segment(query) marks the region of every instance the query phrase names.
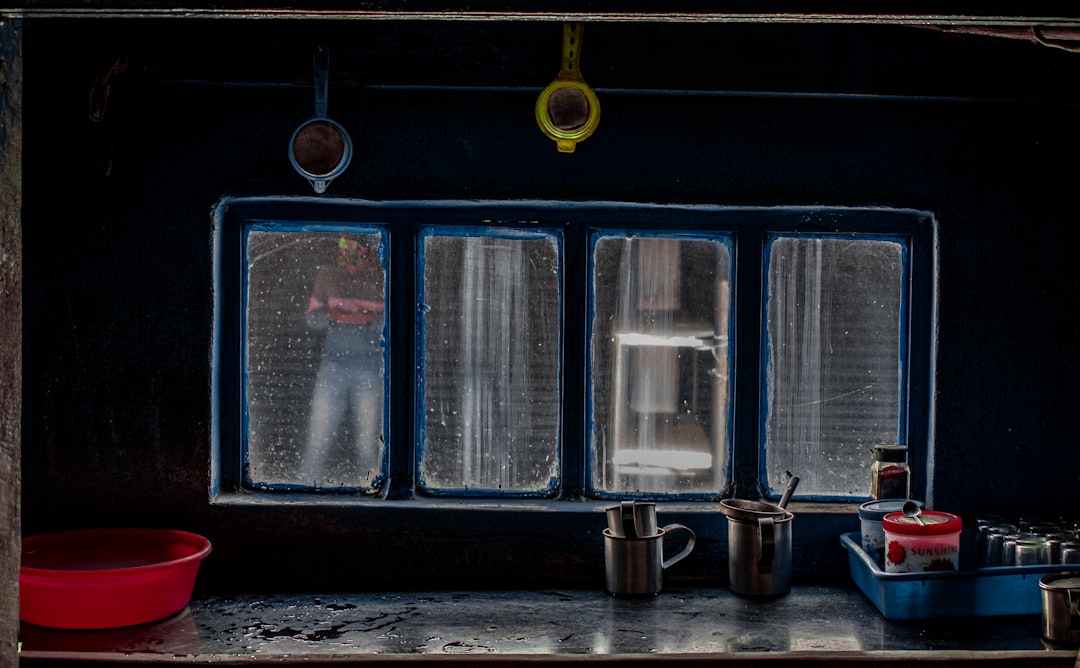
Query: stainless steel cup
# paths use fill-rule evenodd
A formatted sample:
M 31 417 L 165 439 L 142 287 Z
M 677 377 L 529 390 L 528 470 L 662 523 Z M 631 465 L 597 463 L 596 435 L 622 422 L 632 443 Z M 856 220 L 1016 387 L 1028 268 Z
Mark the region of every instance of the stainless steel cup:
M 1004 523 L 1004 517 L 997 515 L 985 515 L 977 518 L 976 523 L 976 529 L 975 554 L 977 558 L 979 566 L 986 566 L 987 543 L 987 535 L 991 532 L 993 525 Z
M 1044 537 L 1032 535 L 1018 538 L 1015 543 L 1014 552 L 1014 563 L 1018 566 L 1050 564 L 1051 560 L 1051 545 Z
M 979 566 L 986 567 L 1011 566 L 1015 557 L 1010 554 L 1010 561 L 1006 564 L 1003 557 L 1004 545 L 1007 536 L 1017 533 L 1018 529 L 1015 525 L 1002 523 L 989 526 L 985 530 L 985 537 L 983 550 L 980 554 Z
M 1067 541 L 1062 543 L 1061 550 L 1061 559 L 1060 563 L 1065 564 L 1080 564 L 1080 541 Z
M 649 502 L 636 502 L 634 512 L 635 526 L 639 537 L 648 537 L 654 535 L 658 532 L 658 523 L 655 503 Z
M 1062 551 L 1064 545 L 1072 539 L 1072 535 L 1065 532 L 1058 532 L 1046 536 L 1047 543 L 1049 548 L 1049 559 L 1048 563 L 1053 564 L 1061 564 L 1063 558 Z
M 608 529 L 614 536 L 626 538 L 627 537 L 636 537 L 636 531 L 634 523 L 634 501 L 625 501 L 620 504 L 607 507 L 605 512 L 607 519 Z
M 694 532 L 686 526 L 677 523 L 666 525 L 648 537 L 632 538 L 616 535 L 609 529 L 604 530 L 606 588 L 610 593 L 618 595 L 655 595 L 661 591 L 664 571 L 690 554 L 694 547 L 696 539 Z M 688 535 L 687 543 L 678 553 L 665 560 L 663 556 L 664 537 L 677 531 L 685 531 Z
M 1016 544 L 1020 534 L 1009 534 L 1004 537 L 1001 549 L 1001 565 L 1006 566 L 1012 566 L 1016 564 Z

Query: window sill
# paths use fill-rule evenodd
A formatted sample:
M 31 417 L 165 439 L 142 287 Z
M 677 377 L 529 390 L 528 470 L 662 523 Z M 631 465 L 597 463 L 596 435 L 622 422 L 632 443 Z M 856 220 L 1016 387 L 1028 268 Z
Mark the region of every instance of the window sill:
M 466 510 L 489 511 L 495 510 L 559 512 L 581 514 L 597 513 L 602 514 L 607 507 L 617 504 L 619 500 L 563 500 L 520 498 L 450 498 L 428 497 L 403 500 L 392 500 L 352 493 L 326 493 L 316 494 L 292 492 L 253 491 L 245 490 L 240 492 L 219 492 L 211 501 L 212 505 L 223 507 L 272 507 L 277 506 L 327 508 L 347 507 L 413 509 L 421 511 L 444 510 Z M 860 502 L 807 502 L 792 500 L 787 509 L 798 515 L 857 515 Z M 657 501 L 658 513 L 719 513 L 719 501 L 706 501 Z
M 378 572 L 383 582 L 406 582 L 410 588 L 519 590 L 589 586 L 603 575 L 603 530 L 607 524 L 604 510 L 615 501 L 565 501 L 534 499 L 438 499 L 386 500 L 334 495 L 300 495 L 253 493 L 229 496 L 214 503 L 204 531 L 215 549 L 201 576 L 209 591 L 263 591 L 268 581 L 279 591 L 356 591 L 370 588 L 370 572 Z M 807 504 L 793 502 L 789 507 L 795 514 L 793 575 L 804 580 L 847 577 L 847 556 L 837 537 L 860 528 L 856 504 Z M 723 582 L 726 572 L 728 522 L 717 502 L 664 502 L 657 505 L 659 524 L 681 523 L 693 530 L 698 538 L 692 555 L 678 565 L 677 576 L 701 583 Z M 275 554 L 275 561 L 251 560 L 251 554 Z M 296 567 L 281 572 L 279 563 L 293 563 Z
M 457 661 L 492 665 L 527 660 L 532 664 L 552 665 L 583 660 L 631 658 L 636 662 L 675 660 L 692 665 L 731 661 L 810 665 L 870 663 L 897 666 L 915 661 L 931 661 L 938 665 L 980 663 L 1074 667 L 1078 650 L 1051 647 L 1040 639 L 1040 618 L 1036 615 L 895 623 L 884 619 L 852 585 L 801 584 L 784 598 L 756 599 L 737 597 L 726 589 L 669 587 L 656 598 L 620 599 L 597 590 L 429 592 L 196 597 L 184 611 L 162 622 L 116 630 L 68 632 L 21 625 L 21 666 L 105 664 L 122 658 L 126 664 L 253 662 L 310 665 L 312 661 L 381 663 L 404 660 L 415 663 Z

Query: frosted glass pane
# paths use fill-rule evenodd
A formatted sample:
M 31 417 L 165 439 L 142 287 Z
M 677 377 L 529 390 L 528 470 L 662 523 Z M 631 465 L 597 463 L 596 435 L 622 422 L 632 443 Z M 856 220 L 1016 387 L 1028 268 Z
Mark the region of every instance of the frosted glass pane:
M 593 250 L 592 388 L 593 486 L 611 493 L 720 493 L 727 482 L 728 460 L 727 424 L 729 389 L 728 327 L 730 303 L 730 258 L 727 246 L 712 239 L 606 236 L 598 238 Z
M 504 492 L 542 492 L 553 488 L 557 475 L 560 420 L 560 325 L 559 250 L 556 237 L 548 234 L 517 237 L 430 235 L 423 239 L 423 444 L 420 466 L 420 483 L 429 490 L 498 490 Z
M 869 496 L 871 453 L 874 444 L 899 442 L 901 363 L 901 325 L 904 248 L 892 240 L 780 238 L 771 245 L 768 281 L 766 471 L 770 488 L 781 490 L 786 469 L 802 477 L 797 494 L 857 497 Z
M 246 389 L 247 409 L 247 477 L 257 486 L 308 485 L 337 489 L 367 489 L 383 477 L 383 320 L 385 281 L 379 253 L 380 235 L 307 232 L 251 231 L 247 238 Z

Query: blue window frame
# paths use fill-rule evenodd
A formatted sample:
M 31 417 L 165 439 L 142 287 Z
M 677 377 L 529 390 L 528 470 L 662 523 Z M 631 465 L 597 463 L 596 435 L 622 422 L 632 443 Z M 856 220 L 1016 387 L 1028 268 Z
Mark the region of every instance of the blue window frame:
M 805 481 L 795 499 L 857 501 L 868 494 L 869 446 L 881 439 L 908 443 L 913 471 L 912 495 L 924 496 L 928 477 L 934 262 L 933 217 L 918 211 L 874 209 L 765 209 L 608 203 L 426 202 L 382 203 L 269 198 L 222 201 L 215 213 L 217 269 L 213 491 L 333 491 L 392 500 L 422 496 L 581 498 L 647 497 L 692 500 L 778 496 L 781 472 L 794 469 Z M 269 336 L 293 353 L 286 364 L 293 380 L 257 369 L 259 336 L 248 330 L 259 318 L 252 295 L 252 242 L 269 233 L 369 247 L 382 274 L 380 315 L 358 319 L 377 330 L 381 423 L 378 449 L 340 479 L 314 483 L 301 477 L 269 474 L 288 450 L 295 459 L 315 374 L 313 335 L 298 329 L 310 295 L 307 285 L 279 293 L 292 315 Z M 255 407 L 255 378 L 261 372 L 295 403 Z M 788 371 L 815 365 L 829 382 L 797 384 L 776 370 L 782 358 Z M 291 436 L 267 437 L 259 415 L 293 419 Z M 804 425 L 786 425 L 783 411 L 817 402 L 819 407 Z M 868 323 L 889 330 L 844 339 L 844 326 Z M 819 477 L 813 462 L 829 462 L 808 443 L 842 451 Z M 882 409 L 865 420 L 839 424 L 870 400 Z M 850 371 L 872 358 L 873 383 Z M 793 266 L 783 258 L 794 248 L 814 260 Z M 876 355 L 865 359 L 853 352 L 869 341 Z M 865 429 L 858 437 L 833 439 L 843 429 Z M 811 334 L 783 339 L 795 324 Z M 871 308 L 888 295 L 885 317 Z M 364 308 L 379 309 L 374 288 Z M 782 303 L 791 317 L 769 316 Z M 827 340 L 834 355 L 820 352 Z

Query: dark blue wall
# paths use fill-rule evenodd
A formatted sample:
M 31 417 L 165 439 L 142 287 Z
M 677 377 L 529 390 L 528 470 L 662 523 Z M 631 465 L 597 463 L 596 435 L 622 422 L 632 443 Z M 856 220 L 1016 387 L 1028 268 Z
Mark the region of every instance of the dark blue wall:
M 310 51 L 317 42 L 332 48 L 329 114 L 350 129 L 357 151 L 349 170 L 329 187 L 328 196 L 371 199 L 487 199 L 614 200 L 758 206 L 792 205 L 883 206 L 931 211 L 940 223 L 939 306 L 934 427 L 934 506 L 963 515 L 1079 512 L 1080 452 L 1074 441 L 1078 390 L 1076 228 L 1080 55 L 1029 43 L 903 27 L 599 24 L 586 26 L 581 70 L 601 97 L 600 129 L 571 155 L 559 154 L 532 119 L 534 97 L 558 72 L 561 26 L 553 23 L 393 23 L 30 20 L 25 24 L 23 524 L 25 532 L 108 524 L 174 526 L 199 531 L 216 543 L 206 578 L 212 586 L 250 586 L 272 573 L 286 587 L 363 584 L 364 565 L 395 574 L 513 581 L 527 559 L 533 580 L 557 580 L 597 570 L 596 529 L 554 511 L 526 528 L 502 519 L 463 541 L 441 518 L 384 508 L 377 517 L 353 508 L 246 508 L 210 506 L 207 497 L 210 442 L 210 354 L 213 299 L 211 207 L 224 196 L 312 194 L 288 163 L 285 146 L 294 128 L 312 114 Z M 808 510 L 795 534 L 801 572 L 844 571 L 835 533 L 855 526 L 852 517 L 817 516 Z M 685 573 L 711 577 L 722 569 L 723 522 L 696 516 L 706 540 Z M 89 120 L 90 89 L 119 58 L 102 120 Z M 250 560 L 251 550 L 274 550 L 275 560 Z

